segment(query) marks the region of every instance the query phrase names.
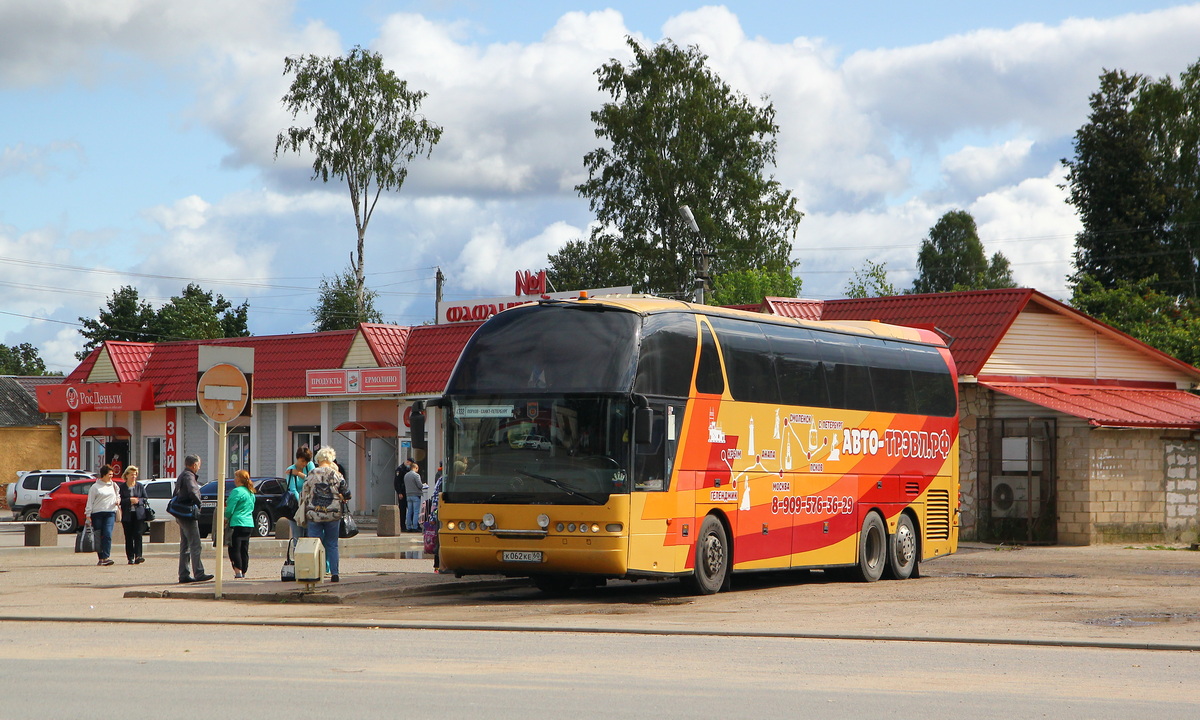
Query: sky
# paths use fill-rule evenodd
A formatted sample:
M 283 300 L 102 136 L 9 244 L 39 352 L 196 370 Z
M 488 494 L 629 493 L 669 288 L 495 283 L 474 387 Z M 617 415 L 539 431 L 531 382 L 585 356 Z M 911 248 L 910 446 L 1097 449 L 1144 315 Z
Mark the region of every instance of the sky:
M 1074 132 L 1087 121 L 1088 99 L 1106 68 L 1174 78 L 1200 58 L 1200 5 L 1145 1 L 857 2 L 743 1 L 716 5 L 682 2 L 303 0 L 0 0 L 0 314 L 0 344 L 33 343 L 50 369 L 69 373 L 82 346 L 79 317 L 95 317 L 116 289 L 131 284 L 156 307 L 193 282 L 249 307 L 250 331 L 257 335 L 309 332 L 320 280 L 345 270 L 357 239 L 346 185 L 311 180 L 311 157 L 274 154 L 276 135 L 292 123 L 279 100 L 288 89 L 282 59 L 300 54 L 341 55 L 357 44 L 381 53 L 390 69 L 427 95 L 421 112 L 445 131 L 429 159 L 414 161 L 401 191 L 384 194 L 367 231 L 366 278 L 386 322 L 420 324 L 434 319 L 434 274 L 442 268 L 446 300 L 512 295 L 515 271 L 543 269 L 548 255 L 588 233 L 595 216 L 572 188 L 586 178 L 582 156 L 597 146 L 589 113 L 608 99 L 596 88 L 595 68 L 612 59 L 630 60 L 624 37 L 699 46 L 724 81 L 756 102 L 765 97 L 776 109 L 778 152 L 773 173 L 806 213 L 793 244 L 804 298 L 836 299 L 867 260 L 884 263 L 894 285 L 911 287 L 920 243 L 942 213 L 960 208 L 973 214 L 987 253 L 1004 252 L 1018 284 L 1066 300 L 1077 217 L 1064 198 L 1062 158 L 1071 156 Z

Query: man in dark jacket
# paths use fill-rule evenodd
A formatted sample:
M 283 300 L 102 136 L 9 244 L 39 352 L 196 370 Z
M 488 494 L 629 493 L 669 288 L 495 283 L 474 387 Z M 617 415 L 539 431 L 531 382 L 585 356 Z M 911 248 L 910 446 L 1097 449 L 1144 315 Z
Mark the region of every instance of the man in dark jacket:
M 206 574 L 203 567 L 201 555 L 201 542 L 198 524 L 198 517 L 188 518 L 175 517 L 180 533 L 179 572 L 179 583 L 203 582 L 212 579 L 214 575 Z M 193 505 L 198 508 L 201 502 L 199 494 L 200 488 L 197 475 L 201 462 L 199 456 L 189 455 L 185 459 L 185 469 L 177 478 L 174 495 L 185 505 Z
M 412 462 L 412 458 L 408 458 L 397 468 L 394 479 L 394 488 L 397 498 L 397 503 L 402 521 L 404 520 L 406 512 L 406 489 L 404 479 L 409 470 Z

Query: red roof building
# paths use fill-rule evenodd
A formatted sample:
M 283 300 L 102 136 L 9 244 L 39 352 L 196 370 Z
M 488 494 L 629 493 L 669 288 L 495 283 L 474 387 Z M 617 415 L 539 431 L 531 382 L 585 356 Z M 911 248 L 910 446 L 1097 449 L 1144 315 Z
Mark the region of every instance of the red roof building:
M 1197 470 L 1200 456 L 1193 434 L 1200 431 L 1200 398 L 1192 391 L 1200 381 L 1200 371 L 1033 289 L 994 290 L 824 301 L 787 298 L 766 298 L 759 311 L 812 320 L 872 320 L 937 330 L 948 342 L 960 379 L 962 522 L 964 537 L 1007 542 L 1087 543 L 1106 542 L 1194 540 L 1200 517 Z

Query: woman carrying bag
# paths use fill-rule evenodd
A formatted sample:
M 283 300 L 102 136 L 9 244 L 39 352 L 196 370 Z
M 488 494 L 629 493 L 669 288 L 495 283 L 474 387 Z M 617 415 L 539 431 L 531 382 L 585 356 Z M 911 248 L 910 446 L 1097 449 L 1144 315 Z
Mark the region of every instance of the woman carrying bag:
M 92 527 L 95 533 L 95 540 L 99 566 L 110 566 L 114 564 L 110 557 L 114 525 L 120 514 L 120 493 L 112 478 L 113 470 L 111 466 L 105 465 L 100 469 L 98 478 L 89 490 L 84 512 L 86 523 Z
M 307 536 L 320 538 L 325 551 L 332 582 L 340 582 L 338 545 L 340 524 L 343 514 L 348 511 L 346 503 L 351 497 L 348 483 L 333 464 L 337 454 L 332 447 L 323 447 L 315 454 L 316 468 L 310 472 L 304 482 L 300 499 L 300 510 L 303 514 Z
M 125 470 L 122 476 L 124 482 L 118 486 L 120 494 L 121 520 L 124 529 L 126 555 L 129 564 L 139 564 L 144 562 L 143 551 L 143 534 L 145 527 L 147 498 L 144 487 L 138 482 L 139 468 L 130 464 Z

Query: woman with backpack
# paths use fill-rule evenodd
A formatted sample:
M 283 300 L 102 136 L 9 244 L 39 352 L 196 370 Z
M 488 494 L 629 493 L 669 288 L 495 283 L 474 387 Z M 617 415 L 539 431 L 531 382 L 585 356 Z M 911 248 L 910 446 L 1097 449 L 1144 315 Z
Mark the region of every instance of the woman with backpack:
M 301 493 L 300 507 L 306 521 L 306 536 L 320 538 L 324 547 L 332 582 L 340 582 L 338 545 L 340 520 L 349 511 L 347 503 L 351 498 L 349 484 L 333 464 L 337 454 L 332 447 L 322 447 L 315 455 L 316 468 L 307 474 Z

